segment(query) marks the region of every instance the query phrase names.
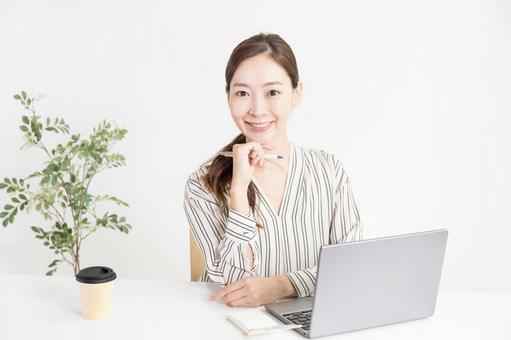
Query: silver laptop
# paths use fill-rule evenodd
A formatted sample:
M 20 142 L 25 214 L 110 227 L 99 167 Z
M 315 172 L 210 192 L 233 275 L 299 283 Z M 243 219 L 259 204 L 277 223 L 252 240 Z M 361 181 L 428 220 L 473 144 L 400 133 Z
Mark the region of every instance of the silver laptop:
M 265 306 L 270 313 L 286 324 L 299 324 L 303 327 L 294 329 L 304 336 L 311 338 L 369 328 L 423 318 L 433 315 L 435 308 L 448 233 L 446 229 L 430 231 L 333 245 L 322 246 L 320 250 L 315 293 L 313 297 L 293 299 L 274 303 Z

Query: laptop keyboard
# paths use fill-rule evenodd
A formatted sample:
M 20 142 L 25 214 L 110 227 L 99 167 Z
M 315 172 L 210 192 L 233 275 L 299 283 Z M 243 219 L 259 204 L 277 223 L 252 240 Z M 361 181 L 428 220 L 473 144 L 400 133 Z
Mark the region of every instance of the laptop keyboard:
M 308 310 L 304 310 L 295 312 L 282 314 L 283 318 L 284 317 L 293 323 L 296 324 L 302 325 L 302 329 L 308 331 L 309 331 L 310 327 L 311 315 L 312 311 L 313 310 L 309 309 Z

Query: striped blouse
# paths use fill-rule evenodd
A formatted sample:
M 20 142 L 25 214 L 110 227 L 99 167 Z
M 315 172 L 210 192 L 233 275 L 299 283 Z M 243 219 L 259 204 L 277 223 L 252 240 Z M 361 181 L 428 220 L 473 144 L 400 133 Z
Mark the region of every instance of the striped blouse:
M 279 216 L 255 178 L 251 178 L 256 187 L 256 203 L 255 214 L 243 215 L 230 208 L 226 219 L 221 215 L 218 201 L 206 189 L 200 178 L 206 173 L 208 165 L 212 159 L 208 160 L 188 178 L 185 185 L 184 208 L 190 227 L 205 260 L 206 270 L 200 280 L 228 284 L 247 276 L 261 276 L 268 277 L 283 274 L 287 275 L 300 297 L 313 295 L 316 281 L 316 266 L 319 254 L 319 250 L 322 245 L 348 242 L 362 239 L 362 227 L 359 214 L 350 185 L 350 181 L 341 161 L 334 155 L 321 150 L 306 149 L 290 142 L 289 167 Z M 254 256 L 252 267 L 247 256 L 247 243 L 252 246 Z M 256 228 L 256 220 L 265 227 Z

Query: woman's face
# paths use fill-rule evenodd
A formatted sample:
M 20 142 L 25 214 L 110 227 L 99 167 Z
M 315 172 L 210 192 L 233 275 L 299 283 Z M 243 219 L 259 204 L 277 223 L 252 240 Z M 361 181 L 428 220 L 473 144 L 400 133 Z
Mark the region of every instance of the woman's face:
M 272 144 L 287 139 L 286 127 L 289 113 L 294 106 L 298 105 L 301 95 L 301 82 L 296 89 L 292 88 L 291 80 L 284 69 L 267 54 L 261 54 L 254 57 L 246 59 L 239 65 L 232 78 L 228 95 L 228 102 L 232 117 L 239 129 L 246 137 L 248 141 L 255 141 L 264 144 Z

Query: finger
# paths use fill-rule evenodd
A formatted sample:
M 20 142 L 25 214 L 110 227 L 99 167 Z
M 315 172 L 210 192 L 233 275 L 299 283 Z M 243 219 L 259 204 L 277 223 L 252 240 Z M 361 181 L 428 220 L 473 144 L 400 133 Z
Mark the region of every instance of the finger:
M 259 154 L 264 154 L 264 150 L 260 143 L 258 142 L 250 142 L 245 144 L 249 149 L 253 149 L 254 150 Z
M 250 155 L 254 149 L 255 150 L 257 147 L 257 143 L 255 142 L 248 142 L 250 143 L 240 144 L 235 144 L 232 149 L 233 153 L 239 156 Z
M 264 150 L 260 147 L 256 148 L 255 147 L 255 152 L 259 157 L 259 159 L 263 159 L 265 155 L 265 154 Z
M 254 159 L 252 159 L 251 165 L 253 166 L 257 165 L 260 161 L 261 160 L 261 156 L 257 155 Z
M 249 298 L 246 296 L 233 301 L 231 301 L 228 303 L 226 304 L 232 307 L 247 307 L 251 306 L 251 304 Z
M 242 298 L 246 296 L 247 295 L 247 291 L 244 287 L 237 290 L 231 292 L 225 295 L 223 299 L 225 304 L 228 304 L 234 301 Z
M 254 149 L 252 149 L 249 153 L 249 158 L 255 158 L 258 154 L 256 150 Z
M 253 161 L 249 162 L 251 166 L 257 166 L 262 167 L 264 164 L 264 160 L 261 164 L 261 159 L 265 160 L 264 159 L 265 153 L 263 149 L 259 143 L 254 142 L 254 144 L 248 144 L 253 146 L 249 154 L 249 158 Z
M 232 291 L 239 289 L 245 285 L 246 281 L 244 279 L 237 281 L 226 286 L 218 290 L 210 296 L 212 300 L 216 300 L 222 298 L 227 294 Z

